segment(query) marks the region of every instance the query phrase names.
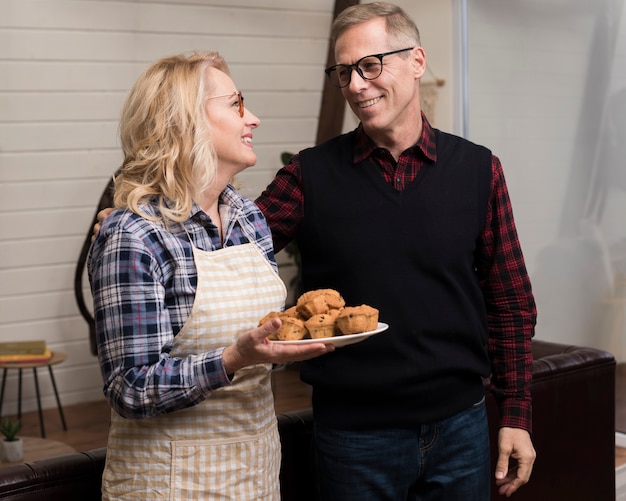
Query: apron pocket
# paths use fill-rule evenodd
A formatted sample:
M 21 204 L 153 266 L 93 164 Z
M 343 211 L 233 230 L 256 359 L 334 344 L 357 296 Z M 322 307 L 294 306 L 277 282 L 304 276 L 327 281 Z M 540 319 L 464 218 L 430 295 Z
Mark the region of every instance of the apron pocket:
M 206 499 L 242 501 L 279 501 L 280 442 L 276 428 L 272 427 L 269 431 L 259 436 L 220 440 L 184 440 L 172 442 L 171 501 Z

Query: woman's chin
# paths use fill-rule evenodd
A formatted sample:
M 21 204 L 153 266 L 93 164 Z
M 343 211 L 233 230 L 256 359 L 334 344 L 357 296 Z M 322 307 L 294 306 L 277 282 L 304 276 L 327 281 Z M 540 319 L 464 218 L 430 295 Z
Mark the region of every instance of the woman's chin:
M 247 157 L 245 168 L 253 167 L 257 162 L 257 158 L 256 154 L 252 153 L 249 157 L 248 159 Z

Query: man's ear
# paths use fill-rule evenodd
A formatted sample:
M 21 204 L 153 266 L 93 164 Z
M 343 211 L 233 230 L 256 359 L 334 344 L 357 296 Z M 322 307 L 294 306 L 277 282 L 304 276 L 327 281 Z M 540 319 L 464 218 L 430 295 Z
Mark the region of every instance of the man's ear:
M 421 79 L 426 71 L 426 56 L 424 51 L 422 47 L 418 46 L 413 49 L 411 53 L 413 59 L 415 74 L 416 79 Z

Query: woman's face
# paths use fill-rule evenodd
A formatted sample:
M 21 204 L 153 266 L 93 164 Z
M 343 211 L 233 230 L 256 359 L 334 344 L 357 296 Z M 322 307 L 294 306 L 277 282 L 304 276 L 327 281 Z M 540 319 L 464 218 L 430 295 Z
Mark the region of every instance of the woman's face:
M 253 129 L 259 126 L 260 120 L 240 104 L 240 96 L 234 83 L 228 75 L 214 68 L 209 68 L 206 75 L 211 83 L 211 89 L 208 93 L 205 107 L 208 119 L 212 127 L 212 142 L 218 158 L 220 170 L 229 170 L 228 175 L 233 175 L 256 163 L 256 155 L 253 150 Z M 240 105 L 243 112 L 243 117 L 240 111 Z

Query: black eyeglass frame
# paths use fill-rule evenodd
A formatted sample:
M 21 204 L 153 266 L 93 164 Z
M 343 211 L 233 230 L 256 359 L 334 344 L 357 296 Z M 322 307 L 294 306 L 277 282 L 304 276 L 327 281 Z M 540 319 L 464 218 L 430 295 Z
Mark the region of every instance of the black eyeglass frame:
M 207 98 L 206 99 L 206 100 L 210 100 L 220 98 L 229 97 L 233 97 L 236 95 L 238 99 L 239 115 L 243 118 L 245 111 L 244 102 L 244 98 L 242 94 L 242 92 L 238 92 L 229 94 L 226 95 L 214 96 Z
M 339 88 L 343 88 L 349 85 L 351 81 L 352 71 L 356 70 L 360 77 L 365 80 L 374 80 L 382 74 L 383 68 L 383 57 L 390 55 L 396 54 L 411 50 L 415 48 L 415 46 L 406 48 L 383 53 L 368 55 L 361 58 L 355 63 L 350 65 L 344 64 L 339 64 L 329 67 L 324 70 L 332 85 Z M 371 78 L 365 77 L 362 70 L 359 66 L 362 60 L 373 57 L 378 59 L 380 63 L 380 73 L 376 76 Z M 349 69 L 349 77 L 347 83 L 343 85 L 335 84 L 331 77 L 331 73 L 342 67 Z

